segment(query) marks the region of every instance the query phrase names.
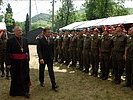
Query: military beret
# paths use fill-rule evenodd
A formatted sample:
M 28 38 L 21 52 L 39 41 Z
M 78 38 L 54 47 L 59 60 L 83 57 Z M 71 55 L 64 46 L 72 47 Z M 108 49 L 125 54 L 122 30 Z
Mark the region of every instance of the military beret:
M 96 28 L 92 31 L 96 32 L 100 32 L 98 28 Z
M 118 24 L 117 27 L 119 27 L 123 28 L 125 27 L 121 24 Z

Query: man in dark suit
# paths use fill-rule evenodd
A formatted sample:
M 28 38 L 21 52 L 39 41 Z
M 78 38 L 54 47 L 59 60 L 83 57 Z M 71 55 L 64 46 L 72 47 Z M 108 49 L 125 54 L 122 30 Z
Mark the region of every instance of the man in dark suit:
M 55 90 L 57 90 L 55 89 L 59 86 L 56 85 L 54 72 L 53 70 L 53 66 L 54 50 L 54 41 L 52 41 L 52 37 L 50 37 L 50 30 L 49 28 L 45 28 L 42 33 L 42 36 L 37 39 L 37 51 L 39 59 L 39 78 L 40 84 L 43 88 L 44 86 L 44 77 L 45 65 L 47 64 L 49 74 L 52 86 L 52 89 Z

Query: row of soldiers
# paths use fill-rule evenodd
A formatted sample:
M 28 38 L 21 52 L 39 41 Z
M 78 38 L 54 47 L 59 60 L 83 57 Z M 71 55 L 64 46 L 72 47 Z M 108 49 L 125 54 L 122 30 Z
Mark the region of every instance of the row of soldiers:
M 81 31 L 77 32 L 73 31 L 69 32 L 70 31 L 66 31 L 62 34 L 55 35 L 54 44 L 54 58 L 55 62 L 57 62 L 65 64 L 70 66 L 71 67 L 75 67 L 82 71 L 86 73 L 91 73 L 91 76 L 98 77 L 99 73 L 99 69 L 100 71 L 100 78 L 104 80 L 107 80 L 109 76 L 111 69 L 111 73 L 114 77 L 113 81 L 116 85 L 121 83 L 121 77 L 125 69 L 126 77 L 126 82 L 125 86 L 129 87 L 129 86 L 133 88 L 133 27 L 130 27 L 128 31 L 125 31 L 124 26 L 120 25 L 118 25 L 114 27 L 113 26 L 109 27 L 105 27 L 100 30 L 96 28 L 89 30 L 85 29 Z

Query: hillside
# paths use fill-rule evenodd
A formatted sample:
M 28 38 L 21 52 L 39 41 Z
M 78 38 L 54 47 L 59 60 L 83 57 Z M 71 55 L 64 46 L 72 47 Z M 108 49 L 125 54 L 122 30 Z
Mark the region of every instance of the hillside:
M 39 14 L 32 17 L 32 23 L 34 23 L 38 21 L 38 20 L 49 21 L 47 22 L 51 21 L 51 17 L 52 17 L 50 14 L 42 13 Z
M 44 13 L 41 13 L 32 17 L 32 23 L 38 22 L 39 20 L 49 22 L 47 23 L 51 22 L 52 16 L 52 15 Z M 82 10 L 75 11 L 82 14 L 85 13 L 85 9 L 80 9 Z M 129 14 L 133 14 L 133 8 L 127 8 L 129 12 Z

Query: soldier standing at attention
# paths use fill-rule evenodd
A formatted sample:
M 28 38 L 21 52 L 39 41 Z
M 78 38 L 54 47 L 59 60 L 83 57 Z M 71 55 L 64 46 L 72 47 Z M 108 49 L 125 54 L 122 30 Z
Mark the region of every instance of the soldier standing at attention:
M 92 37 L 91 44 L 91 56 L 92 70 L 92 74 L 90 74 L 95 76 L 93 77 L 97 77 L 98 76 L 99 62 L 99 55 L 100 43 L 101 41 L 98 35 L 100 32 L 96 27 L 93 32 L 94 36 Z
M 0 33 L 0 69 L 2 73 L 1 77 L 4 77 L 5 76 L 5 72 L 3 71 L 5 71 L 4 64 L 6 65 L 5 58 L 6 59 L 5 57 L 7 56 L 5 56 L 6 52 L 5 54 L 6 50 L 6 44 L 7 40 L 5 32 L 6 34 L 6 31 L 5 30 L 1 30 Z M 10 69 L 6 66 L 6 79 L 9 79 L 9 75 Z
M 4 77 L 5 75 L 4 69 L 5 55 L 6 43 L 5 39 L 6 40 L 5 34 L 5 30 L 0 30 L 0 69 L 2 73 L 1 77 Z
M 83 43 L 84 39 L 83 36 L 83 31 L 82 31 L 78 33 L 77 46 L 77 55 L 79 63 L 79 70 L 83 70 Z
M 57 34 L 56 32 L 54 35 L 54 61 L 57 62 L 58 60 L 58 48 L 56 47 L 58 47 Z
M 84 68 L 85 68 L 83 72 L 88 73 L 89 73 L 90 64 L 90 60 L 91 46 L 91 36 L 89 31 L 86 31 L 86 36 L 84 38 L 83 53 L 83 64 Z
M 125 54 L 126 39 L 126 37 L 127 36 L 123 35 L 123 27 L 119 25 L 116 27 L 116 31 L 115 31 L 117 35 L 114 37 L 113 42 L 113 47 L 112 56 L 112 60 L 114 75 L 114 83 L 116 84 L 120 84 L 121 82 L 121 77 L 123 73 L 125 64 L 124 60 Z
M 126 61 L 126 84 L 123 86 L 127 87 L 131 87 L 132 91 L 133 89 L 133 27 L 131 27 L 128 31 L 128 35 L 129 35 L 127 39 L 126 53 L 126 59 L 125 57 Z
M 68 37 L 69 33 L 67 30 L 64 35 L 62 47 L 63 49 L 63 54 L 64 60 L 62 61 L 65 61 L 66 66 L 67 65 L 69 65 L 69 61 L 70 63 L 69 58 L 69 45 L 70 39 L 69 35 Z
M 59 37 L 57 41 L 58 43 L 58 47 L 57 45 L 59 57 L 59 63 L 63 63 L 64 62 L 63 59 L 63 52 L 62 48 L 63 38 L 62 33 L 59 33 Z
M 111 26 L 110 29 L 110 34 L 109 35 L 112 40 L 113 42 L 113 40 L 116 36 L 115 30 L 115 26 Z M 111 51 L 110 64 L 109 63 L 110 67 L 109 65 L 111 72 L 111 76 L 114 76 L 114 72 L 113 68 L 114 70 L 112 60 L 112 55 L 113 47 Z
M 105 28 L 103 31 L 103 37 L 101 39 L 100 56 L 101 68 L 102 75 L 101 76 L 102 80 L 106 80 L 108 78 L 109 74 L 109 70 L 110 66 L 109 67 L 111 58 L 111 52 L 113 44 L 113 41 L 109 35 L 109 29 Z
M 76 51 L 77 45 L 77 37 L 76 32 L 72 31 L 71 34 L 69 47 L 70 51 L 69 49 L 70 53 L 69 51 L 70 55 L 70 59 L 72 60 L 72 65 L 71 63 L 70 68 L 71 66 L 76 67 L 77 61 L 77 56 L 75 55 L 77 55 Z
M 70 63 L 72 60 L 72 39 L 74 36 L 74 31 L 71 31 L 70 34 L 70 40 L 69 47 L 68 52 L 69 50 L 69 57 L 70 61 L 69 59 Z M 71 63 L 69 67 L 72 67 L 72 65 Z

